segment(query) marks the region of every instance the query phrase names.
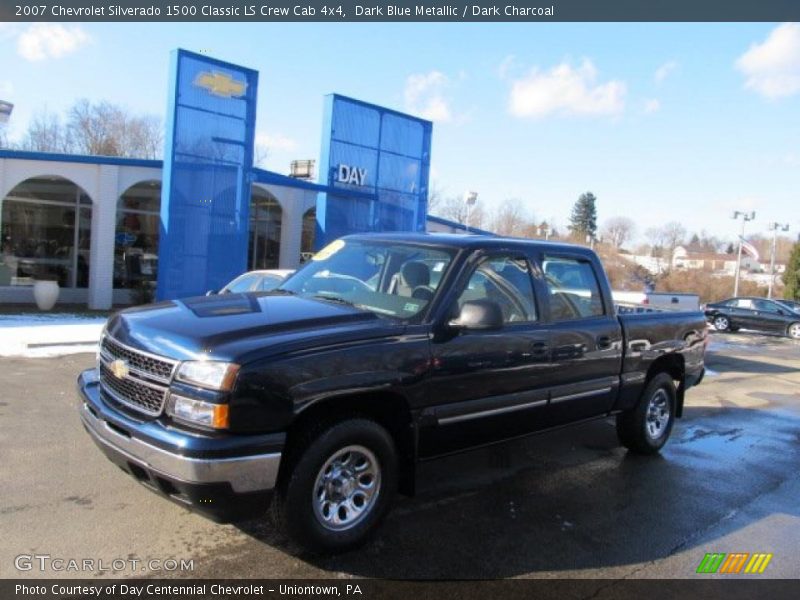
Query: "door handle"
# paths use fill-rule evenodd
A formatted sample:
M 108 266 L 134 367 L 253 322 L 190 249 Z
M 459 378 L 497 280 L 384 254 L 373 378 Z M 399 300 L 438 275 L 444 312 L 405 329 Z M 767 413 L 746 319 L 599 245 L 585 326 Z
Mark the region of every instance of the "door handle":
M 535 342 L 531 343 L 530 348 L 532 354 L 538 356 L 546 355 L 549 350 L 549 345 L 545 342 L 538 341 L 540 342 Z
M 596 339 L 598 349 L 606 349 L 610 348 L 612 344 L 612 339 L 608 336 L 601 336 Z

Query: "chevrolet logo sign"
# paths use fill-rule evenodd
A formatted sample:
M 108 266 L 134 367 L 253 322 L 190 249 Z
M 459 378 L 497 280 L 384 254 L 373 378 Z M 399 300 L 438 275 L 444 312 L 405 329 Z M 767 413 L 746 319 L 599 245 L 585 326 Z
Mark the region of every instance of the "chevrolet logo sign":
M 109 364 L 109 368 L 113 375 L 118 379 L 122 379 L 128 376 L 130 372 L 128 365 L 122 359 L 117 359 Z
M 226 98 L 240 97 L 244 95 L 247 88 L 246 82 L 236 80 L 228 74 L 214 71 L 215 72 L 202 72 L 197 75 L 193 84 L 207 90 L 210 94 L 221 97 Z

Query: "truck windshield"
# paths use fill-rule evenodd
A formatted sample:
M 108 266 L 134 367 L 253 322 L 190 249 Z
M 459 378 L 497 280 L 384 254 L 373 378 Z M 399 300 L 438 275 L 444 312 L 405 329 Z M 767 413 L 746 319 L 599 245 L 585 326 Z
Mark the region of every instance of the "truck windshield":
M 452 251 L 411 243 L 358 240 L 336 240 L 321 250 L 300 270 L 279 287 L 278 291 L 290 292 L 302 296 L 346 303 L 378 314 L 401 319 L 408 319 L 420 313 L 431 301 L 452 259 Z

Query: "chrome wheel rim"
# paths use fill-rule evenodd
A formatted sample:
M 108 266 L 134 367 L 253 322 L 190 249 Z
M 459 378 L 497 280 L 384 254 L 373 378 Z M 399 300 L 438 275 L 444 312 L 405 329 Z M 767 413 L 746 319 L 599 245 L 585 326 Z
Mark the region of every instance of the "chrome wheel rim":
M 795 323 L 790 326 L 789 333 L 790 337 L 791 337 L 795 339 L 800 339 L 800 323 Z
M 651 439 L 656 440 L 665 434 L 670 418 L 670 411 L 669 400 L 667 394 L 663 389 L 659 389 L 652 396 L 648 404 L 646 422 L 647 433 Z
M 714 322 L 715 328 L 718 330 L 724 330 L 728 328 L 729 323 L 727 318 L 723 317 L 717 317 Z
M 327 459 L 318 473 L 312 493 L 312 499 L 315 516 L 321 525 L 329 530 L 340 531 L 350 529 L 365 519 L 374 507 L 381 489 L 381 476 L 379 463 L 374 453 L 365 447 L 358 445 L 352 445 L 338 450 Z

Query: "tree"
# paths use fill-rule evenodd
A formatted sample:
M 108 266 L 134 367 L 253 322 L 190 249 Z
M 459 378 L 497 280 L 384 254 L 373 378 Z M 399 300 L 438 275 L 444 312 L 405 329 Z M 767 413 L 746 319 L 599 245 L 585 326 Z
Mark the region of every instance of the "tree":
M 531 229 L 531 219 L 527 214 L 520 200 L 516 199 L 507 199 L 501 204 L 492 217 L 490 229 L 494 233 L 505 236 L 528 237 Z
M 433 210 L 429 211 L 443 218 L 462 224 L 466 224 L 468 214 L 469 214 L 469 227 L 482 228 L 486 215 L 479 199 L 474 206 L 470 208 L 468 213 L 468 207 L 463 198 L 452 196 L 442 200 Z
M 630 219 L 626 217 L 614 217 L 609 219 L 604 223 L 601 234 L 604 239 L 618 249 L 633 237 L 635 230 L 635 223 Z
M 22 149 L 32 151 L 66 153 L 70 152 L 70 142 L 67 131 L 58 115 L 45 110 L 38 113 L 32 118 L 21 144 Z
M 441 204 L 443 200 L 443 196 L 442 189 L 435 180 L 431 180 L 429 187 L 427 205 L 427 209 L 429 213 L 435 214 L 438 208 Z
M 596 197 L 590 191 L 580 195 L 573 207 L 571 215 L 569 228 L 573 235 L 581 240 L 588 236 L 595 237 L 597 229 Z
M 21 144 L 22 149 L 35 151 L 73 153 L 93 155 L 144 158 L 159 158 L 162 150 L 162 128 L 159 118 L 148 115 L 131 115 L 122 108 L 105 101 L 94 103 L 84 99 L 78 101 L 68 110 L 64 119 L 55 114 L 44 111 L 37 114 L 31 121 Z
M 730 255 L 734 254 L 736 250 L 735 249 L 733 242 L 729 243 L 728 244 L 725 251 L 726 254 Z
M 784 298 L 791 300 L 800 300 L 800 242 L 796 242 L 792 248 L 786 269 L 783 275 L 783 281 L 785 285 L 784 294 Z
M 687 234 L 686 228 L 681 223 L 674 221 L 666 223 L 663 227 L 663 237 L 665 248 L 668 252 L 670 260 L 675 249 L 684 242 Z

